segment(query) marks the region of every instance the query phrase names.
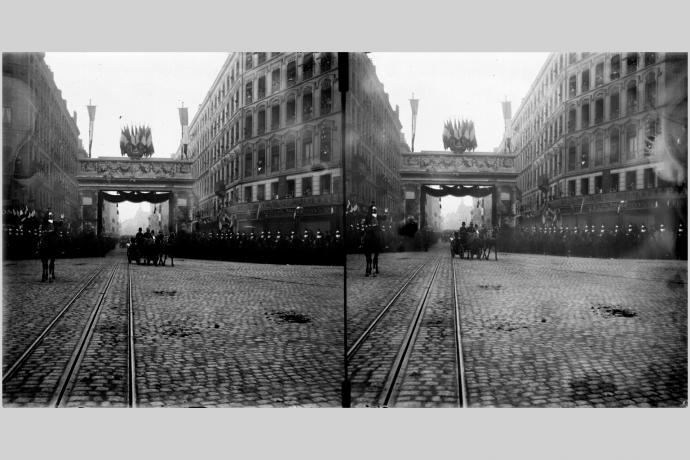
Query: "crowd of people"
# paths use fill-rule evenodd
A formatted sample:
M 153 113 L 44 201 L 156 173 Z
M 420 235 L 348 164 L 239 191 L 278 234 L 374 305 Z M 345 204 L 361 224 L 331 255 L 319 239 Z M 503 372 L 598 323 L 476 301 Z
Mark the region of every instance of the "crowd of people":
M 618 258 L 687 259 L 687 235 L 685 227 L 681 223 L 674 230 L 662 224 L 649 226 L 630 224 L 626 227 L 586 226 L 582 228 L 574 227 L 522 227 L 514 229 L 504 228 L 499 231 L 497 244 L 500 252 L 512 252 L 568 256 Z

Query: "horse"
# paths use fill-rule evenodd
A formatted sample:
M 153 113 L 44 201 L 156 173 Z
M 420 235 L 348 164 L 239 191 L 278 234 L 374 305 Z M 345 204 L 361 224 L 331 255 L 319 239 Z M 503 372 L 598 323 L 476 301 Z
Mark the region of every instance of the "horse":
M 38 247 L 38 254 L 42 264 L 42 282 L 48 281 L 50 284 L 56 279 L 55 274 L 55 261 L 60 251 L 60 239 L 55 229 L 52 228 L 43 232 L 39 240 Z
M 157 244 L 159 244 L 159 262 L 161 266 L 165 266 L 168 256 L 170 259 L 171 267 L 174 267 L 175 238 L 174 233 L 171 234 L 161 239 L 159 243 L 157 239 Z
M 152 262 L 156 267 L 158 263 L 158 249 L 154 238 L 140 238 L 133 246 L 132 257 L 139 265 L 139 259 L 142 258 L 145 265 L 148 265 Z
M 471 260 L 476 256 L 478 260 L 482 258 L 483 244 L 482 239 L 477 232 L 468 232 L 466 244 L 462 245 L 462 250 L 467 252 L 467 258 Z
M 497 232 L 495 228 L 491 228 L 493 229 L 486 231 L 481 235 L 482 241 L 482 257 L 486 260 L 488 260 L 492 249 L 493 249 L 496 262 L 497 260 L 497 247 L 496 243 L 497 239 L 496 234 Z
M 362 246 L 366 261 L 366 267 L 365 276 L 371 276 L 373 271 L 373 277 L 375 277 L 379 274 L 378 263 L 378 257 L 381 250 L 381 232 L 378 225 L 365 225 L 362 237 Z

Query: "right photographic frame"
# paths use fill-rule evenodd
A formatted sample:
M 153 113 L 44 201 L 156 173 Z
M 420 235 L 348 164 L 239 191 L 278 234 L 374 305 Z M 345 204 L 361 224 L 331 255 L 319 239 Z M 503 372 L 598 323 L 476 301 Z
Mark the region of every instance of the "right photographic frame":
M 535 53 L 344 53 L 347 81 L 340 75 L 345 131 L 344 221 L 346 245 L 346 309 L 344 407 L 687 407 L 687 349 L 687 191 L 688 53 L 664 52 L 563 52 Z

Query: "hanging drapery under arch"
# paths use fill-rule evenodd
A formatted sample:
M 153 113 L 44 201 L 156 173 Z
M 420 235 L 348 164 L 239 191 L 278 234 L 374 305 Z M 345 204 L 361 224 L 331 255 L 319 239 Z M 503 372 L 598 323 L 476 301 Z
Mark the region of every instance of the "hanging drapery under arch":
M 145 192 L 135 191 L 131 192 L 119 191 L 115 195 L 105 192 L 100 192 L 103 200 L 113 203 L 118 203 L 126 201 L 135 203 L 148 202 L 157 204 L 170 200 L 172 196 L 172 192 Z
M 488 187 L 474 186 L 464 186 L 460 185 L 456 186 L 452 186 L 440 185 L 441 189 L 432 188 L 428 186 L 422 186 L 422 191 L 430 196 L 437 197 L 452 196 L 456 197 L 471 196 L 477 198 L 485 197 L 492 194 L 497 189 L 493 186 Z

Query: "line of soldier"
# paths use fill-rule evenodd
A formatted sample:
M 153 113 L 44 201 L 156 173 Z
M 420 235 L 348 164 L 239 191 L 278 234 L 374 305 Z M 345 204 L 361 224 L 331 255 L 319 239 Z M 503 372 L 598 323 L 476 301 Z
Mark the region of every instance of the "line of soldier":
M 60 240 L 60 257 L 66 258 L 83 257 L 93 257 L 102 256 L 117 245 L 117 239 L 106 236 L 96 236 L 96 232 L 85 230 L 81 231 L 69 230 L 63 225 L 54 229 Z M 3 228 L 3 258 L 9 260 L 31 259 L 37 257 L 38 244 L 42 234 L 49 230 L 41 224 L 33 225 L 11 225 L 5 224 Z
M 499 251 L 569 256 L 617 258 L 641 258 L 668 259 L 673 258 L 687 260 L 687 234 L 685 228 L 681 222 L 675 229 L 669 229 L 663 224 L 649 226 L 630 224 L 626 227 L 586 226 L 581 229 L 577 227 L 524 227 L 513 229 L 503 228 L 499 233 L 498 239 Z
M 335 232 L 306 229 L 300 235 L 293 231 L 288 233 L 279 231 L 245 232 L 222 231 L 214 232 L 180 232 L 175 239 L 175 257 L 181 257 L 263 263 L 325 265 L 343 265 L 343 245 L 341 232 L 337 228 Z

